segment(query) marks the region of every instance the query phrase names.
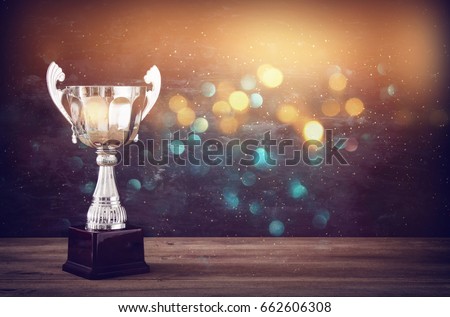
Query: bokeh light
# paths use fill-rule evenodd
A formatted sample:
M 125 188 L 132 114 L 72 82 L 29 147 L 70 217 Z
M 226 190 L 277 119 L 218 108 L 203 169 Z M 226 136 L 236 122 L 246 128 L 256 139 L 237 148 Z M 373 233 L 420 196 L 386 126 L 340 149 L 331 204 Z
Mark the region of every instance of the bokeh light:
M 328 220 L 326 218 L 323 214 L 317 213 L 313 218 L 312 223 L 313 227 L 320 230 L 325 229 L 325 228 L 327 225 Z
M 329 87 L 333 90 L 338 92 L 342 91 L 346 88 L 347 84 L 347 80 L 346 76 L 339 72 L 335 72 L 337 73 L 333 73 L 329 78 Z
M 364 111 L 364 105 L 362 101 L 358 98 L 351 98 L 347 100 L 345 104 L 345 109 L 349 115 L 354 116 L 356 116 L 360 114 Z
M 204 118 L 199 118 L 195 119 L 191 126 L 191 130 L 195 132 L 196 133 L 201 133 L 205 132 L 208 128 L 209 125 L 207 120 Z
M 127 184 L 127 189 L 134 191 L 138 191 L 140 190 L 142 186 L 140 181 L 137 179 L 133 179 L 135 178 L 131 179 L 130 179 Z
M 183 108 L 177 112 L 177 119 L 180 125 L 184 126 L 188 126 L 192 124 L 194 122 L 196 115 L 194 111 L 188 107 L 184 107 L 186 108 Z
M 231 113 L 232 109 L 229 103 L 225 101 L 221 100 L 214 103 L 212 110 L 215 115 L 219 117 L 223 116 L 228 115 Z
M 187 141 L 189 145 L 198 144 L 201 142 L 201 137 L 198 135 L 194 133 L 190 134 L 189 135 Z
M 299 115 L 298 108 L 293 105 L 288 104 L 284 104 L 280 106 L 279 106 L 277 110 L 276 115 L 279 121 L 283 123 L 292 123 L 298 120 Z
M 257 169 L 262 170 L 270 169 L 270 168 L 274 166 L 274 165 L 268 163 L 271 163 L 269 159 L 269 153 L 262 147 L 260 147 L 255 150 L 254 161 L 254 165 Z
M 80 185 L 80 191 L 84 194 L 92 194 L 94 192 L 96 185 L 94 182 L 90 181 L 82 185 Z
M 262 204 L 258 201 L 254 200 L 249 203 L 249 211 L 254 215 L 260 215 L 262 212 Z
M 186 98 L 180 95 L 173 95 L 169 100 L 169 107 L 173 112 L 177 113 L 188 106 L 188 103 Z
M 273 236 L 277 236 L 275 237 L 282 236 L 285 230 L 285 226 L 284 226 L 283 222 L 282 222 L 278 220 L 273 220 L 269 225 L 269 233 Z
M 312 224 L 314 228 L 321 230 L 325 229 L 327 225 L 330 218 L 330 214 L 328 210 L 325 209 L 321 209 L 317 211 L 312 220 Z
M 75 171 L 81 170 L 83 168 L 84 164 L 82 160 L 79 156 L 73 156 L 69 158 L 68 161 L 70 168 Z
M 244 76 L 243 76 L 240 82 L 242 90 L 252 90 L 256 88 L 256 80 L 255 76 L 251 75 L 246 75 Z
M 346 141 L 345 146 L 345 150 L 349 152 L 353 152 L 357 150 L 359 143 L 356 138 L 352 137 L 351 137 Z
M 258 78 L 266 87 L 273 88 L 280 86 L 283 81 L 283 73 L 279 69 L 274 67 L 271 65 L 267 64 L 263 64 L 258 68 L 257 73 Z
M 323 114 L 330 117 L 336 116 L 340 111 L 340 106 L 338 102 L 336 100 L 332 99 L 329 99 L 323 102 L 321 109 Z
M 228 209 L 237 209 L 239 205 L 238 191 L 234 188 L 230 187 L 225 187 L 223 190 L 223 195 L 225 203 Z
M 185 146 L 183 142 L 180 140 L 172 140 L 170 143 L 169 149 L 171 153 L 178 155 L 182 154 L 185 150 Z
M 392 84 L 387 87 L 387 92 L 389 96 L 393 97 L 396 93 L 397 90 L 396 87 Z
M 250 106 L 253 108 L 258 108 L 262 106 L 263 102 L 263 97 L 258 93 L 252 93 L 250 96 Z
M 216 92 L 216 88 L 214 84 L 210 82 L 206 82 L 202 84 L 201 88 L 201 92 L 203 96 L 208 97 L 213 97 Z
M 306 195 L 307 197 L 308 192 L 307 188 L 298 180 L 293 180 L 289 183 L 289 187 L 288 189 L 290 197 L 294 198 L 295 199 L 300 199 L 305 197 Z
M 226 117 L 222 119 L 221 120 L 219 124 L 220 130 L 225 134 L 231 134 L 237 131 L 239 124 L 237 120 L 233 117 Z
M 382 63 L 379 63 L 377 66 L 377 70 L 379 74 L 383 76 L 387 74 L 386 70 L 386 66 Z
M 321 140 L 323 136 L 324 133 L 324 129 L 321 123 L 317 121 L 313 120 L 314 121 L 308 121 L 305 125 L 303 129 L 303 135 L 305 140 Z
M 230 106 L 235 110 L 239 111 L 243 111 L 248 108 L 249 103 L 249 99 L 246 93 L 242 91 L 235 91 L 230 94 L 230 95 L 228 99 Z
M 248 186 L 253 186 L 256 182 L 257 178 L 255 174 L 249 170 L 242 175 L 241 180 L 244 185 L 250 187 Z

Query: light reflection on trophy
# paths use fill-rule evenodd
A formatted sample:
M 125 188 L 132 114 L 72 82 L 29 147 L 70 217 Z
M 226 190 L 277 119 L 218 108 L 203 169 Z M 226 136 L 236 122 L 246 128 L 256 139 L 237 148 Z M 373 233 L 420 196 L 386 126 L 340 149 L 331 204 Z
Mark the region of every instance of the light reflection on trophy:
M 154 105 L 159 95 L 161 84 L 161 77 L 158 68 L 154 65 L 144 76 L 145 83 L 153 85 L 151 91 L 144 86 L 69 86 L 62 90 L 57 88 L 57 82 L 65 80 L 65 75 L 57 64 L 52 62 L 47 71 L 47 84 L 50 95 L 57 108 L 72 126 L 72 142 L 76 143 L 77 138 L 86 145 L 96 149 L 99 171 L 98 180 L 88 212 L 85 226 L 69 227 L 69 241 L 68 260 L 63 266 L 63 270 L 89 279 L 95 279 L 148 272 L 149 268 L 144 260 L 143 237 L 142 229 L 126 225 L 127 217 L 125 208 L 121 205 L 115 179 L 114 167 L 117 163 L 116 152 L 119 147 L 128 144 L 137 139 L 140 122 L 144 119 Z

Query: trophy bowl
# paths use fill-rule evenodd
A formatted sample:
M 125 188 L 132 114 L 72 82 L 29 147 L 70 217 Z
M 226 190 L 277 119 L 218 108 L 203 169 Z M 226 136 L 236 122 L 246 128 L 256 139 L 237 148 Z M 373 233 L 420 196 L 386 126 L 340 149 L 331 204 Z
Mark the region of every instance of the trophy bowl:
M 119 275 L 133 274 L 149 270 L 143 259 L 143 237 L 142 230 L 138 228 L 127 226 L 127 216 L 125 208 L 121 205 L 115 179 L 114 167 L 118 164 L 116 156 L 118 148 L 137 140 L 140 123 L 145 118 L 156 102 L 161 88 L 161 74 L 156 66 L 151 67 L 143 78 L 145 82 L 152 85 L 152 90 L 145 86 L 105 86 L 101 85 L 83 86 L 68 86 L 61 90 L 57 88 L 57 81 L 64 82 L 65 76 L 60 67 L 52 61 L 47 71 L 47 87 L 53 102 L 72 127 L 72 142 L 76 143 L 78 138 L 81 142 L 88 146 L 96 149 L 97 157 L 96 161 L 99 166 L 99 174 L 92 201 L 87 213 L 87 220 L 84 227 L 69 227 L 69 245 L 68 260 L 63 267 L 64 270 L 87 278 L 100 278 Z M 92 247 L 87 250 L 81 246 L 86 245 L 87 240 Z M 109 239 L 108 246 L 101 242 Z M 134 249 L 126 249 L 134 245 Z M 115 257 L 117 253 L 122 259 Z M 86 258 L 92 259 L 86 262 Z
M 115 149 L 121 146 L 129 143 L 136 138 L 141 120 L 146 100 L 147 87 L 143 86 L 69 86 L 64 89 L 61 102 L 65 109 L 69 109 L 70 117 L 78 136 L 81 142 L 91 147 L 99 149 Z
M 97 163 L 100 167 L 98 182 L 93 195 L 93 199 L 87 215 L 86 229 L 97 230 L 112 230 L 125 228 L 127 218 L 125 209 L 120 203 L 119 197 L 115 183 L 113 167 L 117 164 L 116 151 L 118 147 L 128 144 L 137 138 L 139 126 L 142 119 L 142 114 L 145 107 L 147 87 L 142 86 L 68 86 L 63 91 L 61 100 L 64 108 L 69 110 L 71 120 L 76 134 L 83 144 L 97 149 Z

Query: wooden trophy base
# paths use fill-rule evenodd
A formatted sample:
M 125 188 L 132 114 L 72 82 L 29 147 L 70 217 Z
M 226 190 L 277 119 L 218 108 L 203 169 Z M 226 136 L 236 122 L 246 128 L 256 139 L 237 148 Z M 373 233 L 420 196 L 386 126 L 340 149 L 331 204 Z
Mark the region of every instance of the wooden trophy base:
M 145 263 L 144 254 L 144 249 L 143 232 L 141 228 L 133 227 L 127 225 L 126 229 L 106 231 L 86 231 L 83 226 L 75 226 L 69 228 L 68 246 L 68 257 L 66 262 L 62 268 L 65 271 L 87 279 L 101 279 L 119 276 L 147 273 L 150 271 L 149 266 Z

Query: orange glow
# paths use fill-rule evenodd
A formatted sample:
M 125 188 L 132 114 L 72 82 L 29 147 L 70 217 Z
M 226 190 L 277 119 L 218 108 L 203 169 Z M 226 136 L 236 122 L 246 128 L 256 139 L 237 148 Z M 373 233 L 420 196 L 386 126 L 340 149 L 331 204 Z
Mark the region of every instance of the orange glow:
M 360 114 L 364 111 L 364 105 L 362 101 L 358 98 L 351 98 L 347 100 L 345 104 L 345 109 L 349 115 L 354 116 L 356 116 Z
M 278 119 L 283 123 L 292 123 L 296 121 L 298 119 L 299 115 L 298 110 L 295 106 L 288 104 L 284 105 L 281 105 L 277 110 L 276 114 Z
M 331 117 L 336 116 L 340 111 L 340 107 L 339 103 L 336 100 L 332 99 L 328 99 L 330 100 L 326 100 L 322 105 L 321 109 L 324 115 Z
M 233 117 L 224 117 L 220 122 L 220 128 L 223 133 L 227 134 L 231 134 L 237 131 L 238 125 L 238 121 Z
M 215 115 L 219 117 L 230 114 L 232 109 L 231 108 L 230 104 L 228 102 L 221 100 L 214 103 L 212 110 Z
M 184 126 L 188 126 L 193 123 L 196 117 L 196 116 L 195 112 L 191 109 L 187 107 L 186 107 L 177 112 L 177 119 L 180 125 Z
M 180 95 L 175 95 L 171 97 L 169 101 L 169 107 L 173 112 L 177 113 L 181 111 L 183 109 L 188 106 L 188 102 L 187 102 L 186 98 Z
M 347 84 L 347 78 L 343 74 L 338 72 L 339 73 L 334 73 L 330 76 L 329 81 L 329 86 L 332 90 L 337 91 L 337 92 L 342 91 L 346 88 Z

